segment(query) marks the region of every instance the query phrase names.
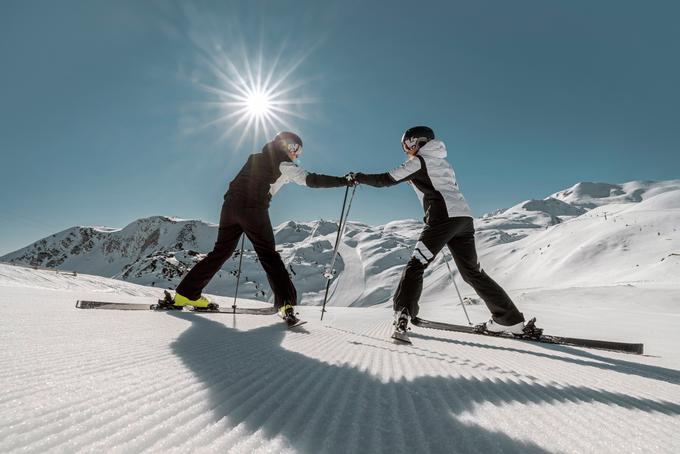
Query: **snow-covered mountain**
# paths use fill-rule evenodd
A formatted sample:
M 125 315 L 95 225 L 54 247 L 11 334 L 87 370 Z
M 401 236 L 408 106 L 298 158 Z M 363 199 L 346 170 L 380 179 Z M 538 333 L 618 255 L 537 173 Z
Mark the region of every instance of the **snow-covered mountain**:
M 587 208 L 594 208 L 600 206 L 611 204 L 631 203 L 640 202 L 662 193 L 678 189 L 678 180 L 672 180 L 663 182 L 643 181 L 633 181 L 622 184 L 617 184 L 582 182 L 575 185 L 568 189 L 555 193 L 551 197 L 576 206 Z
M 529 200 L 475 220 L 479 252 L 483 267 L 504 286 L 511 289 L 576 285 L 608 285 L 641 282 L 665 283 L 677 280 L 680 264 L 680 179 L 661 182 L 634 181 L 622 184 L 580 183 L 541 200 Z M 121 229 L 94 227 L 74 227 L 40 240 L 24 248 L 0 258 L 5 262 L 70 270 L 120 279 L 143 285 L 174 288 L 182 275 L 212 248 L 217 226 L 199 221 L 157 216 L 138 220 Z M 336 266 L 337 276 L 331 287 L 330 305 L 343 306 L 369 306 L 388 302 L 422 227 L 418 220 L 400 220 L 376 227 L 351 221 L 340 247 L 340 256 Z M 288 268 L 304 304 L 320 304 L 325 284 L 321 272 L 330 261 L 337 227 L 337 222 L 319 220 L 308 222 L 286 222 L 275 228 L 277 246 Z M 250 244 L 246 240 L 240 296 L 267 301 L 271 296 L 269 286 Z M 423 299 L 434 298 L 452 285 L 441 254 L 427 270 Z M 238 253 L 227 262 L 207 289 L 208 293 L 233 296 Z

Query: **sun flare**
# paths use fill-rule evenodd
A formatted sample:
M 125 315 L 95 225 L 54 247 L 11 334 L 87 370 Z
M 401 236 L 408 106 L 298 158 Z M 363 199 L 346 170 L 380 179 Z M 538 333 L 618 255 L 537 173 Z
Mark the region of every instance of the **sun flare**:
M 274 58 L 265 59 L 261 52 L 258 56 L 248 52 L 244 48 L 234 54 L 242 58 L 236 58 L 220 49 L 215 50 L 206 61 L 214 78 L 211 83 L 196 82 L 213 100 L 203 103 L 218 113 L 202 127 L 214 126 L 222 129 L 220 140 L 224 140 L 236 133 L 239 137 L 235 147 L 240 147 L 247 136 L 251 136 L 254 145 L 271 138 L 280 130 L 292 130 L 296 129 L 293 119 L 307 119 L 302 106 L 317 102 L 301 91 L 309 80 L 300 77 L 295 72 L 305 59 L 306 55 L 284 58 L 282 48 Z
M 257 117 L 261 116 L 265 116 L 269 114 L 271 110 L 271 102 L 269 98 L 266 93 L 258 92 L 252 92 L 245 101 L 248 109 L 248 113 L 253 116 Z

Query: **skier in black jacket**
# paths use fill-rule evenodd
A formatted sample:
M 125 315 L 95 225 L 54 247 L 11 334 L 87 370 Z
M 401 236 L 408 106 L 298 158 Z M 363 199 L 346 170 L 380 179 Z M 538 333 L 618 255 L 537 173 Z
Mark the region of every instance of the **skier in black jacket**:
M 493 317 L 486 323 L 486 330 L 494 332 L 522 333 L 524 326 L 524 318 L 505 291 L 482 270 L 476 253 L 472 213 L 459 189 L 453 169 L 445 159 L 447 153 L 444 143 L 435 139 L 434 132 L 429 127 L 417 126 L 407 130 L 402 137 L 402 148 L 409 158 L 402 166 L 388 173 L 376 174 L 357 173 L 353 175 L 356 182 L 377 187 L 387 187 L 406 181 L 412 186 L 423 205 L 425 213 L 425 226 L 403 273 L 393 299 L 396 327 L 405 332 L 410 317 L 414 318 L 418 314 L 424 271 L 444 246 L 448 246 L 464 281 L 470 285 L 485 302 Z
M 233 253 L 243 232 L 251 242 L 265 271 L 274 295 L 274 304 L 284 319 L 294 318 L 293 306 L 297 303 L 297 293 L 280 256 L 275 249 L 275 241 L 268 210 L 271 198 L 285 183 L 292 182 L 314 188 L 332 188 L 353 184 L 351 178 L 322 175 L 307 172 L 293 162 L 302 152 L 302 141 L 298 135 L 291 132 L 281 132 L 258 153 L 250 155 L 245 165 L 231 182 L 222 207 L 217 240 L 212 251 L 191 269 L 177 287 L 174 302 L 175 306 L 207 307 L 210 301 L 201 295 L 202 291 L 225 262 Z

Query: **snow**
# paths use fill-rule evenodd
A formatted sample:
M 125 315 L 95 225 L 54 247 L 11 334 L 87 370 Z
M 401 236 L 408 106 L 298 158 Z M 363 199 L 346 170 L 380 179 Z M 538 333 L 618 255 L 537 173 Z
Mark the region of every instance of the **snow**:
M 551 197 L 558 199 L 576 206 L 591 208 L 613 203 L 624 203 L 639 202 L 643 200 L 660 194 L 669 191 L 676 191 L 680 189 L 680 180 L 670 180 L 661 182 L 645 181 L 633 181 L 621 184 L 616 184 L 585 182 L 580 182 L 568 189 L 555 193 Z
M 633 355 L 414 328 L 411 347 L 391 342 L 391 309 L 331 307 L 321 324 L 318 307 L 299 307 L 308 325 L 288 331 L 276 316 L 136 312 L 75 309 L 76 299 L 152 303 L 160 290 L 96 276 L 63 274 L 0 264 L 0 338 L 4 347 L 0 352 L 0 452 L 287 452 L 291 453 L 400 452 L 677 452 L 680 448 L 680 358 L 677 354 L 680 288 L 627 286 L 527 290 L 512 293 L 523 311 L 537 317 L 551 333 L 645 342 L 646 356 Z M 449 301 L 452 295 L 444 293 L 425 304 L 422 316 L 463 323 L 463 312 Z M 482 304 L 467 306 L 474 322 L 489 316 Z M 213 297 L 224 306 L 232 303 L 229 298 Z M 257 305 L 263 303 L 241 300 L 238 304 Z
M 75 309 L 77 299 L 151 304 L 212 246 L 216 226 L 199 221 L 159 216 L 138 220 L 121 229 L 77 227 L 56 234 L 1 259 L 57 268 L 61 271 L 0 264 L 0 452 L 288 452 L 293 453 L 412 452 L 680 452 L 680 330 L 680 180 L 660 182 L 581 183 L 540 200 L 529 200 L 476 220 L 478 252 L 483 269 L 506 289 L 526 317 L 535 317 L 548 334 L 646 344 L 643 356 L 423 329 L 413 326 L 411 347 L 391 341 L 391 296 L 422 227 L 420 220 L 398 220 L 378 227 L 350 221 L 341 244 L 326 315 L 319 320 L 325 282 L 321 275 L 332 254 L 337 223 L 333 221 L 287 222 L 275 228 L 277 246 L 301 296 L 300 313 L 310 323 L 291 331 L 275 316 L 140 312 Z M 426 319 L 467 324 L 442 254 L 426 270 L 420 315 Z M 239 305 L 263 306 L 271 296 L 260 264 L 246 241 Z M 207 291 L 219 304 L 231 306 L 238 255 L 227 262 Z M 489 310 L 453 269 L 472 322 L 486 321 Z
M 680 273 L 680 256 L 669 255 L 680 252 L 680 190 L 659 194 L 638 204 L 613 204 L 594 209 L 585 214 L 511 243 L 499 245 L 482 254 L 481 262 L 490 264 L 489 274 L 501 278 L 506 286 L 525 287 L 545 286 L 554 277 L 559 276 L 559 281 L 549 285 L 556 286 L 630 283 L 635 284 L 656 283 L 677 284 Z

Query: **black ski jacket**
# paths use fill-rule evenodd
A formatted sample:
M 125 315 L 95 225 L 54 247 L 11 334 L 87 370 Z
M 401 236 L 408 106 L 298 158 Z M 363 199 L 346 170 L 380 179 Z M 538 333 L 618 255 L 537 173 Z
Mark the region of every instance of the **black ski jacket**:
M 240 171 L 231 182 L 225 198 L 237 198 L 243 207 L 251 207 L 268 208 L 272 197 L 285 183 L 294 182 L 300 185 L 316 188 L 328 188 L 345 186 L 349 183 L 345 178 L 312 173 L 306 171 L 297 165 L 290 159 L 285 151 L 281 150 L 270 142 L 265 145 L 260 153 L 251 154 L 247 161 Z

